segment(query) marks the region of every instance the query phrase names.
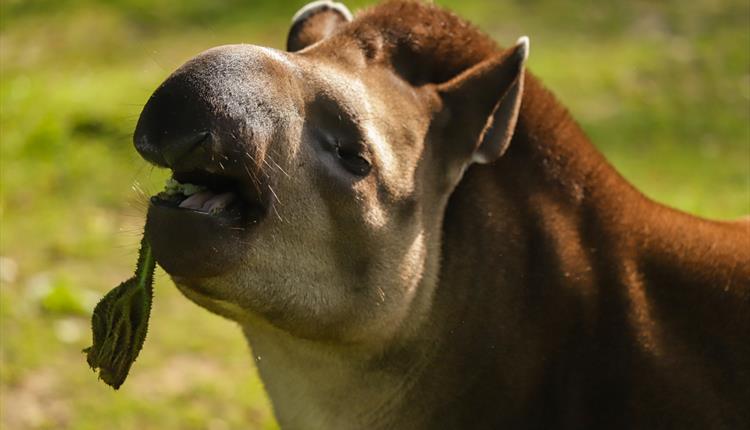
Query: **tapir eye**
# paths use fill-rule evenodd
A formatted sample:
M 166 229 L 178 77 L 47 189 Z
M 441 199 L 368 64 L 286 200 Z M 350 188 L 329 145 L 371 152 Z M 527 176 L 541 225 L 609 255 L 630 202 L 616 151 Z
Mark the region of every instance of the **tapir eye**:
M 353 147 L 348 147 L 337 141 L 335 144 L 335 153 L 343 167 L 351 173 L 355 175 L 364 177 L 368 175 L 371 169 L 371 164 L 359 150 Z

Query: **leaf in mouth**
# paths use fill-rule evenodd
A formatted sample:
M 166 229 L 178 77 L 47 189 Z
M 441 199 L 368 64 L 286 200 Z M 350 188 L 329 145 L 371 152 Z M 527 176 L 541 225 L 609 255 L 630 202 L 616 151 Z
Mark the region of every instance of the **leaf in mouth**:
M 135 275 L 108 292 L 95 307 L 92 319 L 93 345 L 83 350 L 87 355 L 87 362 L 93 370 L 99 369 L 99 378 L 115 389 L 119 388 L 125 380 L 132 364 L 137 357 L 143 345 L 146 336 L 153 295 L 153 276 L 155 268 L 155 262 L 150 245 L 144 236 L 141 243 Z

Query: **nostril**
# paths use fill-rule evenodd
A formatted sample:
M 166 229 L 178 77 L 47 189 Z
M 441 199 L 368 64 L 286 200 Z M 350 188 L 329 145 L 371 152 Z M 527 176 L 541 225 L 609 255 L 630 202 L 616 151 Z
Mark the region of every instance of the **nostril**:
M 143 158 L 157 166 L 175 168 L 177 164 L 190 164 L 203 159 L 205 154 L 200 150 L 202 142 L 211 137 L 211 128 L 212 118 L 210 106 L 202 96 L 203 88 L 197 87 L 195 83 L 184 75 L 177 75 L 169 78 L 152 94 L 142 111 L 135 128 L 134 145 Z
M 199 145 L 208 138 L 210 133 L 207 131 L 198 131 L 171 138 L 165 138 L 160 148 L 160 151 L 163 158 L 168 166 L 173 167 L 182 159 L 189 155 L 189 154 L 201 146 Z
M 167 167 L 167 165 L 159 149 L 146 134 L 140 133 L 137 130 L 134 136 L 134 143 L 137 151 L 144 159 L 158 166 Z

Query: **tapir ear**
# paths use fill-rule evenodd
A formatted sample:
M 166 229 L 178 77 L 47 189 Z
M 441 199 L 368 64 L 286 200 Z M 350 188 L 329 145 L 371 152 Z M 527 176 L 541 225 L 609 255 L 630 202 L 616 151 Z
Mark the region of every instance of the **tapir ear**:
M 348 8 L 343 4 L 327 0 L 322 0 L 309 3 L 300 9 L 292 18 L 292 23 L 287 40 L 287 51 L 292 52 L 298 51 L 323 39 L 335 32 L 338 28 L 352 20 L 352 15 Z
M 472 144 L 472 162 L 489 163 L 500 157 L 506 150 L 514 133 L 523 94 L 525 65 L 529 50 L 529 39 L 525 36 L 520 38 L 515 46 L 494 57 L 484 61 L 467 70 L 449 81 L 438 86 L 438 92 L 443 100 L 443 107 L 449 111 L 449 134 L 454 142 L 458 140 Z

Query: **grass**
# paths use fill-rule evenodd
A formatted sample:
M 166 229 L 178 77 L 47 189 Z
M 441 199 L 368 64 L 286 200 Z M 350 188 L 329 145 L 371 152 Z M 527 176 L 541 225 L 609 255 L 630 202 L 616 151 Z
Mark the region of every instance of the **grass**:
M 282 47 L 290 16 L 302 3 L 226 0 L 213 2 L 122 0 L 98 3 L 90 0 L 4 1 L 0 21 L 0 282 L 0 427 L 11 429 L 192 429 L 277 428 L 247 347 L 237 326 L 200 309 L 181 297 L 163 272 L 158 272 L 150 335 L 129 379 L 117 393 L 100 383 L 86 367 L 81 349 L 91 344 L 87 320 L 97 297 L 130 275 L 135 261 L 147 195 L 158 189 L 167 175 L 146 165 L 134 152 L 129 138 L 142 105 L 159 82 L 190 56 L 217 44 L 243 42 Z M 750 5 L 742 0 L 679 2 L 565 3 L 540 0 L 529 2 L 485 2 L 442 1 L 484 28 L 505 45 L 525 33 L 532 38 L 530 67 L 554 90 L 616 167 L 649 196 L 675 207 L 707 217 L 727 219 L 750 213 Z M 364 2 L 349 3 L 355 10 Z

